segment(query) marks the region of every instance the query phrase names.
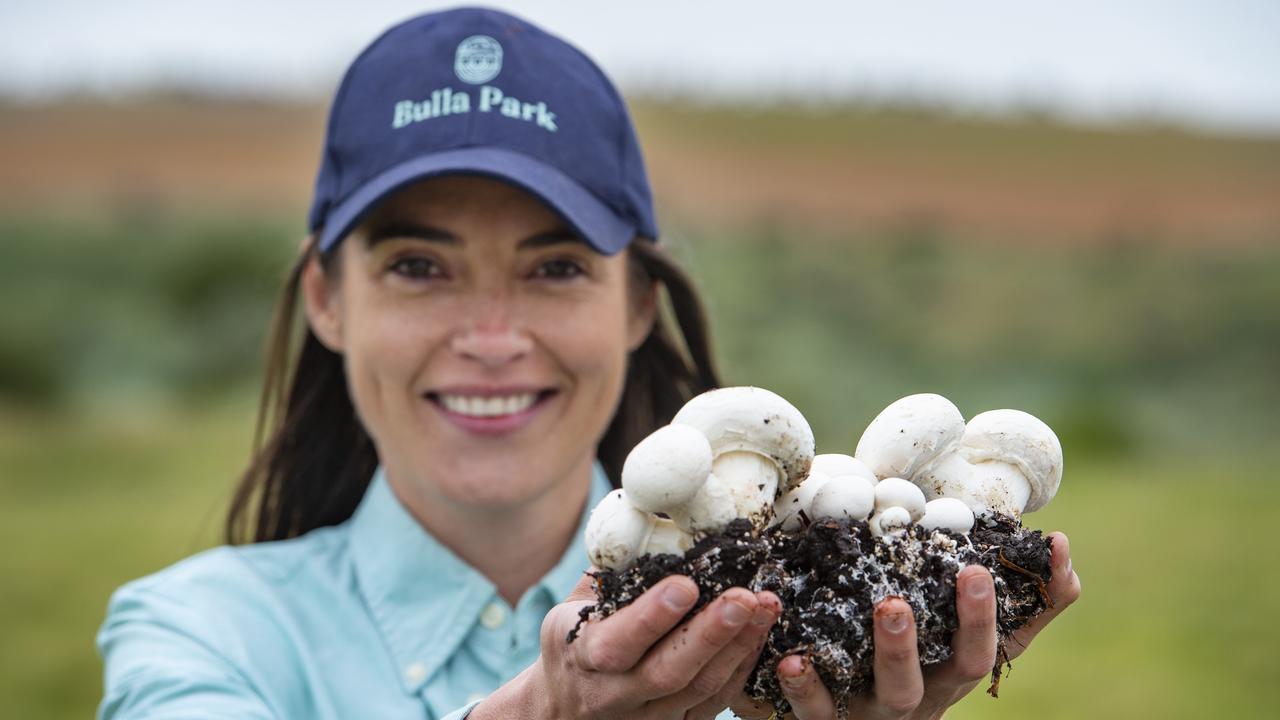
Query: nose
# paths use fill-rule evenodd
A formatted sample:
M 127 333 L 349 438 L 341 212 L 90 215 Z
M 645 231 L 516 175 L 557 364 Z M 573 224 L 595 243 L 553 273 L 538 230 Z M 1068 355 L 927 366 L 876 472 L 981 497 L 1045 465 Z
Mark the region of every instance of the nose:
M 511 363 L 527 355 L 532 348 L 532 342 L 528 335 L 508 326 L 500 328 L 476 327 L 456 335 L 452 342 L 452 351 L 467 359 L 480 363 L 486 367 L 495 368 Z
M 479 309 L 473 320 L 452 338 L 451 349 L 460 356 L 489 368 L 497 368 L 521 359 L 533 350 L 533 342 L 529 334 L 512 323 L 509 304 L 498 298 L 489 298 Z

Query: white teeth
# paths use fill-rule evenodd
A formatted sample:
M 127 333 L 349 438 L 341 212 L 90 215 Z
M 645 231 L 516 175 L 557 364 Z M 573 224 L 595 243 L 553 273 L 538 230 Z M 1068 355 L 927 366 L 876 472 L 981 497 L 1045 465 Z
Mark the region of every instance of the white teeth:
M 452 395 L 441 395 L 440 400 L 442 405 L 451 412 L 476 417 L 490 417 L 520 413 L 533 405 L 537 398 L 536 393 L 527 393 L 502 397 L 483 397 Z

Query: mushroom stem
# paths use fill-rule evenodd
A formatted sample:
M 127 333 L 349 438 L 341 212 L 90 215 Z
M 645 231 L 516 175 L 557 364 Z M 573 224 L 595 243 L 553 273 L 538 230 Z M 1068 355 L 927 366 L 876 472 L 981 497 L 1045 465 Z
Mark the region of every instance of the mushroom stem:
M 750 519 L 755 526 L 760 527 L 772 516 L 772 503 L 777 494 L 780 477 L 779 467 L 772 459 L 755 452 L 738 450 L 724 453 L 716 457 L 712 464 L 712 473 L 727 485 L 734 501 L 736 516 Z

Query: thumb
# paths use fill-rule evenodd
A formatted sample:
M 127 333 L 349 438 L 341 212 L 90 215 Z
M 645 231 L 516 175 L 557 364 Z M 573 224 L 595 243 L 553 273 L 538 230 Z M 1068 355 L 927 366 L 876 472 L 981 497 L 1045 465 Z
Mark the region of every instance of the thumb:
M 592 568 L 584 573 L 578 582 L 563 602 L 588 601 L 593 602 L 597 599 L 595 591 L 595 581 L 593 573 L 596 568 Z

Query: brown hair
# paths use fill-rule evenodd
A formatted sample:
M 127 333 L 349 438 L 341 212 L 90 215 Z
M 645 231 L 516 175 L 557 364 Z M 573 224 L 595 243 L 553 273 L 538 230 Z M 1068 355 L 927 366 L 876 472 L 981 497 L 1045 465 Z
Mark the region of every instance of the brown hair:
M 347 387 L 342 356 L 327 349 L 307 327 L 290 374 L 302 270 L 317 251 L 313 240 L 293 267 L 281 293 L 269 334 L 264 383 L 257 418 L 252 458 L 235 491 L 224 530 L 229 543 L 285 539 L 349 519 L 361 499 L 378 463 L 374 445 L 354 412 Z M 597 449 L 597 456 L 616 487 L 625 456 L 637 442 L 663 424 L 692 396 L 718 386 L 703 307 L 689 277 L 657 246 L 647 241 L 636 241 L 627 249 L 632 282 L 639 288 L 655 282 L 666 292 L 666 307 L 659 312 L 652 331 L 629 358 L 626 382 L 619 407 Z M 332 252 L 319 258 L 329 272 L 332 267 Z M 673 321 L 679 332 L 679 342 L 671 329 Z

